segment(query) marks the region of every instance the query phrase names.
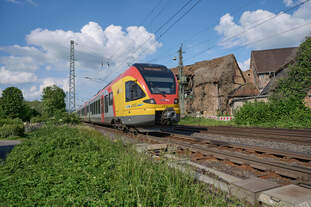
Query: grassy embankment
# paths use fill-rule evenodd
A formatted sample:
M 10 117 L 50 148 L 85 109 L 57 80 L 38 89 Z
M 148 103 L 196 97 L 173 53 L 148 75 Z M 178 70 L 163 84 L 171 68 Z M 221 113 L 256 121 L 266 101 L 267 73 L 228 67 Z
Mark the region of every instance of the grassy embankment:
M 23 144 L 16 146 L 10 154 L 5 162 L 0 163 L 0 205 L 11 206 L 119 206 L 220 206 L 245 206 L 245 205 L 231 200 L 224 194 L 210 187 L 197 182 L 193 178 L 167 166 L 166 161 L 155 161 L 134 151 L 131 147 L 118 142 L 111 142 L 98 133 L 91 129 L 66 127 L 50 127 L 40 129 L 29 134 Z
M 236 124 L 232 121 L 221 121 L 212 119 L 202 118 L 190 117 L 188 116 L 184 118 L 177 124 L 185 125 L 189 125 L 204 126 L 235 126 Z

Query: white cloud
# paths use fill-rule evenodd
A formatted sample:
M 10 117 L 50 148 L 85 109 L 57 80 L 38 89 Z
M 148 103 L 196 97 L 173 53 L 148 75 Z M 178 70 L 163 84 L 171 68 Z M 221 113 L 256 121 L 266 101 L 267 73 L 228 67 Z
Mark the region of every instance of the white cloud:
M 15 3 L 16 4 L 21 3 L 19 1 L 15 0 L 7 0 L 7 2 L 11 3 Z
M 28 3 L 34 6 L 37 6 L 37 2 L 36 4 L 33 0 L 24 0 L 26 1 L 19 0 L 21 1 L 13 0 L 7 0 L 7 2 L 17 4 L 21 4 L 23 2 Z
M 263 49 L 296 46 L 308 35 L 310 35 L 311 27 L 311 7 L 311 3 L 309 2 L 304 4 L 291 15 L 284 13 L 279 15 L 265 10 L 245 11 L 239 19 L 239 23 L 235 23 L 232 15 L 226 14 L 220 18 L 220 22 L 215 28 L 216 31 L 224 37 L 220 43 L 223 46 L 228 48 L 239 45 L 247 45 L 256 49 Z M 269 20 L 264 23 L 259 24 L 265 20 Z M 258 27 L 254 26 L 260 24 Z M 296 31 L 292 29 L 297 28 Z M 298 27 L 303 25 L 303 27 Z M 289 31 L 291 32 L 284 32 Z
M 293 6 L 294 4 L 293 0 L 283 0 L 284 4 L 287 6 Z
M 11 73 L 15 72 L 31 74 L 36 73 L 43 80 L 36 80 L 31 87 L 24 85 L 20 87 L 24 87 L 25 97 L 33 99 L 34 97 L 39 98 L 43 87 L 51 83 L 55 83 L 68 91 L 68 82 L 70 47 L 70 40 L 75 40 L 75 63 L 77 80 L 79 76 L 86 76 L 98 78 L 107 80 L 105 82 L 97 83 L 87 80 L 90 84 L 88 89 L 80 85 L 81 80 L 77 81 L 76 86 L 79 92 L 84 93 L 87 89 L 90 94 L 101 88 L 108 82 L 117 76 L 121 72 L 128 68 L 128 65 L 141 60 L 149 54 L 153 53 L 162 45 L 155 38 L 154 34 L 150 33 L 142 26 L 132 26 L 125 28 L 119 26 L 113 25 L 103 28 L 95 22 L 90 22 L 83 26 L 80 31 L 51 30 L 38 28 L 30 32 L 26 37 L 26 41 L 27 45 L 23 46 L 18 45 L 6 46 L 0 46 L 0 51 L 7 53 L 7 56 L 0 56 L 0 66 L 5 67 L 6 73 Z M 54 78 L 50 76 L 55 73 L 55 76 L 65 78 Z M 21 81 L 14 81 L 17 83 L 23 82 Z
M 35 86 L 31 86 L 30 88 L 26 88 L 22 89 L 24 96 L 26 100 L 31 100 L 40 99 L 42 94 L 43 89 L 46 87 L 55 85 L 61 88 L 66 92 L 68 91 L 68 81 L 69 80 L 65 79 L 47 78 L 41 81 L 40 80 L 40 85 L 39 87 Z
M 2 63 L 8 70 L 13 71 L 34 71 L 38 69 L 39 67 L 39 66 L 32 57 L 26 56 L 21 57 L 15 56 L 3 56 L 5 57 L 0 57 L 0 63 Z
M 78 63 L 83 68 L 93 69 L 101 64 L 101 62 L 110 62 L 110 65 L 120 67 L 121 62 L 123 66 L 136 59 L 141 59 L 145 56 L 154 52 L 161 45 L 155 39 L 155 35 L 148 33 L 144 27 L 130 26 L 123 32 L 122 27 L 113 25 L 108 26 L 104 31 L 98 23 L 90 22 L 83 27 L 80 32 L 75 33 L 71 31 L 57 30 L 54 31 L 38 29 L 33 30 L 26 38 L 28 44 L 41 48 L 45 53 L 47 62 L 52 63 L 57 61 L 63 64 L 68 62 L 70 48 L 70 40 L 73 40 L 78 44 L 74 46 L 75 48 L 75 53 Z M 143 54 L 139 53 L 144 50 Z
M 248 59 L 243 62 L 238 62 L 238 64 L 241 70 L 244 71 L 248 70 L 250 67 L 250 58 Z
M 36 75 L 32 73 L 26 72 L 12 72 L 10 71 L 5 69 L 5 67 L 1 67 L 0 70 L 0 84 L 15 84 L 28 83 L 36 81 L 37 79 Z

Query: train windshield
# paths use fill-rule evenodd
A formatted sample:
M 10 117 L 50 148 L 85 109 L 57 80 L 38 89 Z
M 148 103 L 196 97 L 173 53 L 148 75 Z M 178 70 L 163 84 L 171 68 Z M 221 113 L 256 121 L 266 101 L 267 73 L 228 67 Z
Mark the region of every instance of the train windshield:
M 144 68 L 141 72 L 152 94 L 175 94 L 176 92 L 176 85 L 174 75 L 172 72 L 165 67 L 161 67 L 157 68 L 153 67 L 144 67 Z

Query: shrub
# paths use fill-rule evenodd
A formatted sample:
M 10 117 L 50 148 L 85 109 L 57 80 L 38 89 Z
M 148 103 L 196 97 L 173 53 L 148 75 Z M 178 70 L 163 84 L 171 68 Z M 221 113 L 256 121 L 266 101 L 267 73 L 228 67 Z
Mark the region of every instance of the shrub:
M 36 117 L 32 117 L 30 121 L 32 123 L 43 123 L 47 121 L 47 118 L 46 118 L 42 116 L 34 116 Z
M 23 122 L 19 119 L 0 119 L 0 137 L 3 138 L 9 137 L 12 136 L 23 136 L 24 132 L 24 127 Z
M 29 139 L 20 145 L 16 146 L 7 158 L 6 162 L 0 166 L 0 205 L 11 206 L 239 206 L 227 202 L 225 195 L 218 193 L 209 193 L 205 186 L 197 182 L 191 177 L 169 167 L 165 161 L 154 162 L 144 155 L 140 155 L 130 148 L 118 142 L 114 143 L 105 139 L 93 130 L 80 130 L 70 127 L 46 127 L 29 134 Z
M 235 114 L 234 122 L 239 125 L 254 126 L 272 127 L 293 128 L 311 128 L 311 110 L 307 108 L 299 101 L 292 99 L 286 99 L 284 100 L 272 101 L 267 103 L 261 102 L 247 103 L 242 106 Z
M 50 117 L 44 116 L 46 115 L 34 117 L 31 119 L 31 123 L 45 123 L 54 125 L 71 124 L 79 124 L 80 122 L 80 120 L 77 114 L 75 113 L 68 114 L 67 112 L 57 111 L 53 114 L 54 115 Z

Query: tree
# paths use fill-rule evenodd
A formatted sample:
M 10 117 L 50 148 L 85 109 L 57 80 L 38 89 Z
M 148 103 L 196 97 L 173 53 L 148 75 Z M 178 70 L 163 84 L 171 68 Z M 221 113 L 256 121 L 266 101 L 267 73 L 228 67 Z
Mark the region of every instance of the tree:
M 42 98 L 42 109 L 44 114 L 50 117 L 54 115 L 55 113 L 60 111 L 63 112 L 65 111 L 66 104 L 65 103 L 65 92 L 60 88 L 55 85 L 51 86 L 50 86 L 43 89 Z
M 3 115 L 9 118 L 21 118 L 23 114 L 24 110 L 24 104 L 23 99 L 24 101 L 23 95 L 21 90 L 15 87 L 8 87 L 3 91 L 1 101 L 1 106 Z
M 308 90 L 310 90 L 311 86 L 311 37 L 307 37 L 305 41 L 301 44 L 298 50 L 296 59 L 294 65 L 290 66 L 290 70 L 287 78 L 280 81 L 278 86 L 275 92 L 272 97 L 274 101 L 278 101 L 282 99 L 288 100 L 292 100 L 302 105 L 302 101 L 306 95 Z

